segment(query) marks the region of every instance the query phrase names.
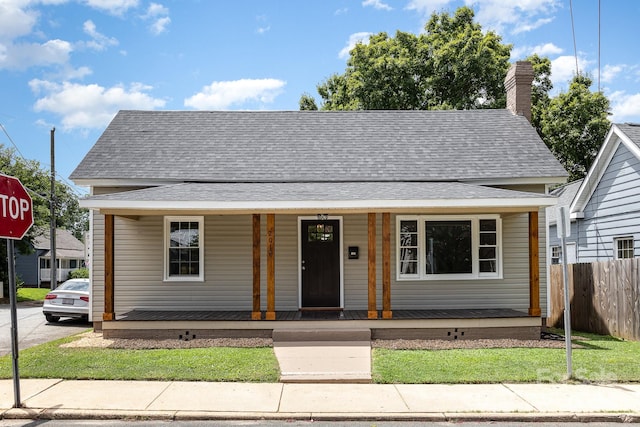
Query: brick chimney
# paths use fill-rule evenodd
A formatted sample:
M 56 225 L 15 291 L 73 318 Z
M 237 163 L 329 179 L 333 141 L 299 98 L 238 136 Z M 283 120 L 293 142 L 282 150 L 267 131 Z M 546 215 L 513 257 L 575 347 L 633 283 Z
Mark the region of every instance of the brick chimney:
M 506 99 L 507 109 L 516 115 L 521 115 L 527 118 L 528 121 L 531 121 L 531 100 L 532 84 L 534 77 L 533 68 L 530 62 L 526 61 L 518 61 L 510 67 L 505 78 L 504 84 L 506 91 Z

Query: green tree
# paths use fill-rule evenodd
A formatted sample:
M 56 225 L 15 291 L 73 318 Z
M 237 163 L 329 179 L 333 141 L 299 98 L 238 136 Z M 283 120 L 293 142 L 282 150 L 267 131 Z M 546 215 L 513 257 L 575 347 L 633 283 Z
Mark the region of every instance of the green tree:
M 543 140 L 570 174 L 569 180 L 573 181 L 584 177 L 596 156 L 610 126 L 608 118 L 609 106 L 609 100 L 600 92 L 590 92 L 592 81 L 589 77 L 582 75 L 577 75 L 573 79 L 567 92 L 562 93 L 550 100 L 548 106 L 543 109 L 540 118 L 540 133 Z
M 460 7 L 452 17 L 447 13 L 433 14 L 425 26 L 425 33 L 419 35 L 398 31 L 394 37 L 390 37 L 384 32 L 371 36 L 368 44 L 359 43 L 351 50 L 345 74 L 334 74 L 316 87 L 323 101 L 321 109 L 327 110 L 382 109 L 459 109 L 501 107 L 505 104 L 503 81 L 509 66 L 511 45 L 501 43 L 501 37 L 491 31 L 484 33 L 480 25 L 473 22 L 474 15 L 473 10 L 467 7 Z
M 51 188 L 50 173 L 42 168 L 36 160 L 25 160 L 17 156 L 14 149 L 7 148 L 0 144 L 0 173 L 18 178 L 27 189 L 32 199 L 34 224 L 22 240 L 15 242 L 16 252 L 29 253 L 31 243 L 38 234 L 50 229 L 50 192 Z M 83 233 L 89 229 L 88 210 L 80 208 L 77 197 L 69 187 L 58 180 L 55 184 L 55 192 L 56 226 L 71 231 L 77 238 L 83 239 Z M 0 239 L 0 269 L 0 279 L 5 285 L 5 291 L 8 291 L 8 280 L 6 243 L 4 239 Z
M 539 135 L 543 135 L 540 122 L 543 114 L 548 107 L 551 99 L 549 94 L 553 87 L 551 80 L 551 61 L 545 57 L 539 57 L 536 53 L 525 59 L 532 64 L 534 72 L 534 80 L 532 86 L 532 117 L 531 122 L 538 132 Z
M 303 111 L 304 110 L 318 110 L 318 108 L 315 100 L 310 94 L 306 93 L 304 93 L 301 97 L 299 101 L 299 110 Z

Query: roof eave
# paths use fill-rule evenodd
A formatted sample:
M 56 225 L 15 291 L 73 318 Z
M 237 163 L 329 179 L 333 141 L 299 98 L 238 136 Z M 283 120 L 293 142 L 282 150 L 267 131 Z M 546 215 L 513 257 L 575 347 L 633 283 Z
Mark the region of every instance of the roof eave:
M 318 212 L 333 211 L 359 212 L 380 211 L 394 211 L 452 209 L 506 209 L 529 210 L 556 205 L 556 198 L 542 197 L 513 198 L 461 199 L 409 200 L 348 200 L 314 201 L 232 201 L 225 202 L 215 201 L 134 201 L 85 199 L 80 201 L 80 206 L 84 208 L 102 210 L 111 212 L 122 211 L 131 211 L 152 213 L 162 211 L 191 211 L 224 213 L 225 212 L 244 212 L 248 213 L 271 212 L 314 211 Z

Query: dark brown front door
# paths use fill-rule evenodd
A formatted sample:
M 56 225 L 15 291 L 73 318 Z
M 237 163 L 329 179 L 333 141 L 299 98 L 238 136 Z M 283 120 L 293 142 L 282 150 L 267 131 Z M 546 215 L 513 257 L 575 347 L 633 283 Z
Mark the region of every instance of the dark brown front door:
M 339 220 L 302 220 L 301 225 L 301 256 L 302 282 L 301 286 L 302 300 L 302 308 L 340 308 L 340 254 L 341 246 L 340 239 Z

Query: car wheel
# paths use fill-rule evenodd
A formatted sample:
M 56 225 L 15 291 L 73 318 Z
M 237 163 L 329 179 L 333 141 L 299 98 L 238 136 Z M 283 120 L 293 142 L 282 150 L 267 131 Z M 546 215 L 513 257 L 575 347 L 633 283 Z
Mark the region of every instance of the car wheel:
M 55 323 L 59 321 L 60 317 L 51 315 L 52 314 L 45 314 L 46 320 L 51 323 Z

